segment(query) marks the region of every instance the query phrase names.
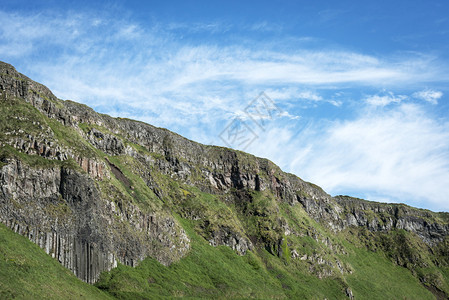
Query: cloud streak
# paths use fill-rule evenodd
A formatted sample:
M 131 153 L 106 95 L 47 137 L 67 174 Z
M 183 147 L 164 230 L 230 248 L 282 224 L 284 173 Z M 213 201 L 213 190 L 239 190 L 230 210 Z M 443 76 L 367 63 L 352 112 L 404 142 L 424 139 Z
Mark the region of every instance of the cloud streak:
M 392 92 L 389 92 L 384 95 L 372 95 L 365 98 L 365 101 L 369 104 L 373 106 L 382 106 L 380 107 L 386 106 L 393 103 L 399 103 L 404 100 L 408 97 L 404 95 L 399 95 L 395 96 Z
M 278 127 L 274 124 L 252 144 L 249 150 L 258 155 L 270 158 L 285 169 L 321 186 L 332 195 L 349 193 L 372 200 L 379 200 L 391 202 L 406 202 L 411 205 L 439 210 L 449 210 L 449 202 L 447 198 L 449 188 L 449 122 L 436 121 L 426 116 L 422 107 L 415 104 L 401 104 L 390 110 L 385 110 L 380 114 L 366 110 L 353 120 L 326 122 L 319 124 L 305 124 L 300 133 L 296 132 L 297 128 L 288 126 Z
M 313 182 L 320 184 L 328 191 L 332 193 L 341 193 L 348 190 L 366 195 L 379 195 L 391 201 L 405 201 L 415 205 L 449 210 L 449 202 L 447 198 L 449 191 L 447 184 L 449 180 L 449 123 L 437 121 L 427 117 L 421 106 L 410 104 L 402 104 L 391 110 L 384 110 L 381 114 L 365 111 L 355 119 L 341 122 L 333 122 L 324 126 L 321 130 L 310 135 L 304 134 L 305 140 L 300 141 L 307 146 L 295 145 L 299 157 L 291 163 L 290 169 L 301 174 Z
M 443 92 L 434 90 L 428 89 L 422 91 L 416 92 L 413 95 L 413 97 L 426 101 L 432 104 L 438 104 L 438 100 L 443 96 Z

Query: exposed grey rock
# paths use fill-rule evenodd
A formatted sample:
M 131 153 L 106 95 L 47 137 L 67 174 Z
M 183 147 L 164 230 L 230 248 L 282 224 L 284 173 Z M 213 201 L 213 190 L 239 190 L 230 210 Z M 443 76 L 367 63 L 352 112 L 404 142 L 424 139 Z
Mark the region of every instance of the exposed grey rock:
M 160 212 L 156 214 L 143 213 L 137 207 L 127 204 L 117 209 L 114 203 L 103 200 L 93 180 L 88 176 L 69 169 L 55 167 L 33 169 L 17 160 L 11 160 L 0 169 L 0 221 L 20 234 L 24 235 L 44 249 L 49 254 L 56 258 L 66 267 L 70 269 L 81 279 L 90 283 L 95 282 L 100 272 L 114 267 L 118 261 L 133 266 L 149 255 L 167 265 L 185 255 L 189 249 L 189 240 L 183 229 L 170 217 Z M 116 221 L 117 216 L 121 218 L 120 222 Z
M 415 233 L 426 243 L 432 246 L 442 241 L 449 233 L 449 224 L 442 224 L 436 221 L 433 213 L 429 211 L 414 208 L 401 204 L 391 204 L 371 202 L 365 200 L 352 198 L 347 196 L 338 196 L 333 199 L 342 208 L 343 214 L 338 226 L 342 228 L 349 226 L 354 226 L 365 227 L 372 231 L 389 231 L 393 229 L 403 229 L 407 231 Z
M 251 242 L 246 238 L 237 233 L 233 232 L 230 228 L 226 228 L 222 227 L 219 231 L 212 233 L 212 237 L 210 238 L 209 243 L 213 246 L 223 245 L 228 246 L 239 253 L 240 255 L 244 255 L 249 250 L 255 249 Z
M 353 293 L 351 289 L 351 288 L 348 287 L 346 290 L 346 294 L 349 299 L 354 299 Z
M 87 138 L 90 143 L 98 149 L 108 154 L 117 155 L 124 154 L 125 150 L 123 143 L 120 139 L 115 136 L 110 134 L 104 133 L 94 128 L 89 131 Z

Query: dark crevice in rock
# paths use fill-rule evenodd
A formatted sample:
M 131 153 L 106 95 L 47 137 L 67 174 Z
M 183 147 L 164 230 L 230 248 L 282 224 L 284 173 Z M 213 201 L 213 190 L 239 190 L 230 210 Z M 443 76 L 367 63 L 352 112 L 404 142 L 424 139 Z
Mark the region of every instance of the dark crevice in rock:
M 118 180 L 127 188 L 132 188 L 132 186 L 130 181 L 117 166 L 112 163 L 108 160 L 106 160 L 108 163 L 110 167 L 112 172 L 117 179 Z
M 423 284 L 424 287 L 428 290 L 435 296 L 437 300 L 445 300 L 449 299 L 449 296 L 443 291 L 442 291 L 436 287 Z
M 260 180 L 259 175 L 256 175 L 255 178 L 255 189 L 256 191 L 260 191 Z

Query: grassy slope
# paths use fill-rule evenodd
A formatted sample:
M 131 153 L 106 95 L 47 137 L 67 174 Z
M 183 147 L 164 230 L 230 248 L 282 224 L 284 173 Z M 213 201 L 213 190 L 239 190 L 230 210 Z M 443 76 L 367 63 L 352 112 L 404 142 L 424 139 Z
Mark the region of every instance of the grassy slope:
M 267 216 L 285 216 L 291 224 L 298 224 L 296 230 L 300 232 L 311 227 L 318 232 L 326 234 L 325 230 L 300 208 L 281 205 L 278 212 L 270 196 L 252 192 L 252 198 L 241 204 L 231 204 L 216 196 L 201 192 L 196 188 L 162 177 L 157 180 L 166 195 L 167 204 L 174 211 L 185 218 L 177 216 L 192 241 L 192 250 L 189 255 L 169 267 L 165 267 L 149 257 L 136 268 L 121 265 L 112 271 L 103 273 L 97 286 L 106 290 L 116 297 L 125 299 L 186 297 L 199 298 L 251 298 L 342 299 L 347 299 L 345 292 L 347 286 L 351 287 L 355 296 L 360 299 L 434 299 L 433 295 L 421 285 L 408 269 L 395 265 L 382 251 L 378 253 L 370 251 L 358 240 L 357 247 L 349 242 L 345 234 L 334 237 L 334 243 L 342 245 L 348 254 L 340 254 L 339 259 L 350 266 L 353 272 L 345 275 L 336 274 L 328 278 L 320 279 L 310 273 L 307 264 L 297 260 L 280 258 L 261 248 L 242 257 L 229 248 L 224 246 L 213 248 L 204 238 L 210 229 L 225 225 L 237 231 L 245 231 L 250 232 L 259 226 L 261 221 L 275 222 Z M 289 243 L 298 245 L 301 241 L 301 251 L 310 255 L 320 250 L 320 244 L 310 237 L 296 237 L 290 236 Z M 124 164 L 115 160 L 126 174 L 128 164 Z M 201 218 L 188 220 L 191 213 Z M 253 234 L 259 237 L 264 233 L 256 230 Z M 205 229 L 203 220 L 208 220 L 209 224 Z
M 15 233 L 2 224 L 0 224 L 0 299 L 110 299 L 112 298 L 108 294 L 92 286 L 81 281 L 77 278 L 54 259 L 47 255 L 44 251 L 24 237 Z
M 392 264 L 385 256 L 345 243 L 350 252 L 340 258 L 351 264 L 353 272 L 343 277 L 337 276 L 324 279 L 319 279 L 294 262 L 287 263 L 263 250 L 240 257 L 227 247 L 222 246 L 215 248 L 211 246 L 202 238 L 195 233 L 190 222 L 183 220 L 183 224 L 192 240 L 192 251 L 190 255 L 169 267 L 165 267 L 149 257 L 136 268 L 121 265 L 112 271 L 103 273 L 97 286 L 108 291 L 113 295 L 122 299 L 169 298 L 179 296 L 197 298 L 251 298 L 266 299 L 271 298 L 280 299 L 284 298 L 305 299 L 346 299 L 345 288 L 348 284 L 352 289 L 356 299 L 434 299 L 433 295 L 422 286 L 409 270 Z
M 343 298 L 342 287 L 340 283 L 331 279 L 322 280 L 302 272 L 295 274 L 279 259 L 274 257 L 264 250 L 257 255 L 251 252 L 244 256 L 239 256 L 228 247 L 222 246 L 215 248 L 211 246 L 201 237 L 196 234 L 189 222 L 184 220 L 183 224 L 192 240 L 192 252 L 180 261 L 168 267 L 163 266 L 153 259 L 148 258 L 135 268 L 122 265 L 112 271 L 103 273 L 97 286 L 108 291 L 119 298 L 127 299 L 160 298 L 180 296 L 198 298 L 279 298 L 322 298 L 326 296 L 334 298 Z
M 412 275 L 410 271 L 402 267 L 394 265 L 390 260 L 381 254 L 369 251 L 363 248 L 359 248 L 347 245 L 347 249 L 351 249 L 351 253 L 348 255 L 347 260 L 353 268 L 353 273 L 346 276 L 346 280 L 351 288 L 356 299 L 436 299 L 433 295 L 419 283 L 418 279 Z
M 320 279 L 310 274 L 294 262 L 287 263 L 263 250 L 254 253 L 250 252 L 242 257 L 237 255 L 230 248 L 222 246 L 215 248 L 209 245 L 202 237 L 198 236 L 189 221 L 181 221 L 192 239 L 192 252 L 185 258 L 169 267 L 165 267 L 149 257 L 136 268 L 121 265 L 112 271 L 103 273 L 97 286 L 122 299 L 169 298 L 182 296 L 196 298 L 270 298 L 345 299 L 344 288 L 347 282 L 358 299 L 433 299 L 433 297 L 407 269 L 392 264 L 384 255 L 356 247 L 345 242 L 345 248 L 349 250 L 349 255 L 342 255 L 341 259 L 351 263 L 353 272 L 344 277 L 335 277 Z M 0 298 L 5 299 L 12 298 L 27 299 L 31 298 L 50 299 L 108 299 L 108 294 L 82 282 L 27 239 L 0 225 Z

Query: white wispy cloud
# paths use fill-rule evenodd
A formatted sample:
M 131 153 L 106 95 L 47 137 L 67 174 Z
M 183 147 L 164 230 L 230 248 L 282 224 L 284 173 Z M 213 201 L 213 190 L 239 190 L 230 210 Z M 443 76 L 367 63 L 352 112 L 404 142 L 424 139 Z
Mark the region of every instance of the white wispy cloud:
M 284 111 L 279 114 L 280 117 L 284 117 L 294 120 L 299 120 L 301 117 L 297 115 L 293 115 L 286 111 Z
M 203 23 L 200 22 L 194 23 L 172 22 L 168 24 L 159 24 L 165 27 L 171 31 L 179 31 L 193 33 L 207 32 L 210 33 L 224 33 L 232 29 L 234 25 L 230 24 L 216 21 L 215 22 Z
M 449 210 L 449 202 L 447 198 L 449 188 L 449 122 L 436 121 L 427 115 L 420 105 L 403 103 L 390 110 L 363 110 L 354 120 L 323 122 L 316 124 L 306 124 L 300 128 L 276 124 L 272 124 L 266 133 L 262 133 L 248 150 L 262 157 L 268 157 L 285 169 L 321 186 L 331 194 L 342 194 L 355 193 L 359 196 L 372 200 L 392 202 L 406 202 L 411 205 L 439 210 Z
M 401 88 L 415 91 L 425 83 L 448 80 L 448 76 L 441 64 L 434 56 L 412 54 L 387 57 L 378 57 L 352 51 L 322 47 L 318 50 L 291 47 L 288 51 L 277 50 L 268 42 L 251 40 L 237 45 L 206 41 L 182 42 L 183 33 L 209 32 L 223 34 L 234 27 L 222 23 L 199 24 L 165 24 L 143 25 L 129 19 L 111 18 L 96 14 L 81 13 L 51 14 L 13 14 L 0 11 L 0 58 L 17 66 L 18 70 L 43 83 L 53 90 L 57 96 L 86 103 L 105 113 L 138 119 L 174 130 L 205 143 L 219 143 L 217 136 L 234 116 L 245 117 L 244 109 L 260 91 L 264 91 L 283 109 L 276 119 L 266 119 L 267 125 L 263 132 L 247 150 L 255 154 L 269 158 L 290 171 L 319 184 L 332 193 L 339 193 L 345 190 L 364 191 L 379 198 L 408 199 L 415 202 L 427 201 L 429 207 L 449 209 L 446 199 L 449 168 L 449 124 L 435 120 L 418 105 L 411 104 L 407 95 L 435 104 L 444 96 L 442 92 L 430 89 L 414 93 L 385 92 L 356 99 L 357 108 L 343 105 L 349 99 L 343 91 L 349 87 L 368 87 L 372 90 Z M 310 123 L 303 103 L 317 105 L 331 103 L 335 110 L 367 108 L 351 120 L 317 120 Z M 271 24 L 263 23 L 253 25 L 251 30 L 270 30 Z
M 315 101 L 320 101 L 324 99 L 321 96 L 314 92 L 308 91 L 303 91 L 305 92 L 300 92 L 297 96 L 298 98 L 303 99 Z
M 443 93 L 440 91 L 438 91 L 430 89 L 427 89 L 422 91 L 416 92 L 412 95 L 414 97 L 428 102 L 432 104 L 438 104 L 438 100 L 443 96 Z
M 349 83 L 374 84 L 381 82 L 390 84 L 416 81 L 434 76 L 437 70 L 428 60 L 421 57 L 411 57 L 394 60 L 382 60 L 372 56 L 351 52 L 328 50 L 317 51 L 299 50 L 286 54 L 268 50 L 258 50 L 257 44 L 249 48 L 238 46 L 217 47 L 209 45 L 187 46 L 177 44 L 176 37 L 172 37 L 159 26 L 144 29 L 132 22 L 105 20 L 82 15 L 68 16 L 21 16 L 2 13 L 2 24 L 1 35 L 5 42 L 13 44 L 21 43 L 27 51 L 40 51 L 55 44 L 64 45 L 66 49 L 89 49 L 90 53 L 83 51 L 86 57 L 75 57 L 80 61 L 76 65 L 78 69 L 95 68 L 95 60 L 100 56 L 97 64 L 102 64 L 106 61 L 112 61 L 111 65 L 119 69 L 125 64 L 136 74 L 153 70 L 163 70 L 158 76 L 167 77 L 171 87 L 180 89 L 188 85 L 208 81 L 232 81 L 250 85 L 299 84 L 315 85 Z M 60 64 L 74 58 L 60 55 L 55 63 Z M 118 47 L 115 51 L 110 47 L 112 42 Z M 138 40 L 128 41 L 133 37 L 142 37 Z M 151 61 L 151 57 L 157 57 L 157 60 Z M 155 74 L 147 73 L 148 77 Z
M 397 199 L 436 208 L 449 210 L 449 201 L 447 200 L 449 176 L 449 123 L 436 121 L 426 115 L 420 107 L 412 104 L 402 104 L 396 109 L 374 113 L 366 111 L 354 120 L 333 123 L 326 126 L 319 132 L 307 137 L 304 142 L 310 149 L 301 160 L 296 160 L 290 168 L 313 182 L 320 184 L 328 191 L 334 193 L 340 193 L 346 190 L 357 191 L 365 194 L 374 193 L 384 195 L 389 195 L 392 200 Z M 304 147 L 298 146 L 300 154 Z
M 275 24 L 271 22 L 263 21 L 264 22 L 259 22 L 251 25 L 249 26 L 249 30 L 261 32 L 280 32 L 282 29 L 282 25 L 278 24 Z
M 384 92 L 384 95 L 376 95 L 366 96 L 365 101 L 369 104 L 373 106 L 386 106 L 392 103 L 399 103 L 404 100 L 408 98 L 407 96 L 403 95 L 396 95 L 395 96 L 393 92 L 387 92 L 389 93 Z

